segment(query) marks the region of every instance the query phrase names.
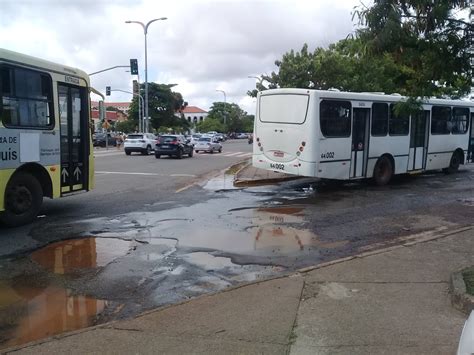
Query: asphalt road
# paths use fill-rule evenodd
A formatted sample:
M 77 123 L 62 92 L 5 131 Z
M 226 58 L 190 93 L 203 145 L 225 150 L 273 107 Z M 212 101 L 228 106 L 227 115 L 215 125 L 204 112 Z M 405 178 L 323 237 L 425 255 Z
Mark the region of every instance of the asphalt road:
M 192 204 L 199 200 L 207 198 L 205 193 L 200 195 L 186 190 L 197 186 L 231 165 L 250 158 L 252 146 L 245 140 L 230 140 L 223 143 L 223 153 L 195 153 L 192 158 L 186 157 L 180 159 L 165 157 L 157 159 L 153 155 L 145 156 L 136 153 L 128 156 L 112 147 L 107 152 L 104 148 L 95 150 L 96 187 L 93 191 L 55 200 L 45 199 L 37 221 L 27 226 L 11 229 L 0 226 L 0 257 L 24 253 L 56 240 L 75 237 L 87 229 L 74 225 L 79 221 L 93 218 L 110 217 L 136 211 L 159 210 L 164 202 L 179 200 L 187 204 Z
M 8 306 L 0 304 L 0 346 L 41 338 L 41 333 L 30 334 L 36 338 L 19 338 L 24 323 L 28 328 L 43 329 L 51 334 L 76 328 L 47 328 L 43 314 L 49 319 L 63 319 L 71 315 L 70 305 L 74 305 L 72 324 L 86 325 L 134 315 L 147 309 L 184 300 L 204 293 L 215 292 L 232 285 L 293 271 L 300 268 L 399 243 L 405 238 L 418 233 L 435 233 L 472 224 L 474 220 L 474 166 L 463 166 L 458 174 L 445 175 L 441 172 L 430 172 L 422 175 L 395 177 L 389 186 L 377 187 L 366 181 L 350 182 L 336 188 L 314 179 L 304 178 L 275 185 L 236 189 L 219 173 L 234 163 L 248 158 L 251 148 L 246 141 L 225 142 L 223 154 L 200 154 L 182 160 L 135 155 L 128 157 L 117 151 L 97 152 L 96 167 L 97 186 L 94 192 L 46 202 L 40 219 L 31 225 L 15 229 L 0 228 L 0 299 L 13 300 Z M 90 310 L 92 314 L 81 313 L 82 309 Z M 93 306 L 83 307 L 84 301 Z

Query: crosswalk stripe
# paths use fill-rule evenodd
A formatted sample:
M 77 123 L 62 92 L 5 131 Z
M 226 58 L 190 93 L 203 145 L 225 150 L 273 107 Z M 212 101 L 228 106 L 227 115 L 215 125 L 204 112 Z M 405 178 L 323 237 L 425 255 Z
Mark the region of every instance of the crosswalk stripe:
M 223 156 L 235 156 L 243 153 L 241 152 L 233 152 L 231 153 L 223 154 Z

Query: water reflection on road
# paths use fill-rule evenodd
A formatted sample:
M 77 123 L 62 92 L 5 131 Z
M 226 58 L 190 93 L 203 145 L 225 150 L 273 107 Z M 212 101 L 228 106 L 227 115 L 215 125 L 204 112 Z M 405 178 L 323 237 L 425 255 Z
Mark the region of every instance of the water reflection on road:
M 94 323 L 95 317 L 103 311 L 107 304 L 105 300 L 100 300 L 84 295 L 76 294 L 70 289 L 63 287 L 61 281 L 43 277 L 42 271 L 51 272 L 55 274 L 62 275 L 97 267 L 104 266 L 130 250 L 130 242 L 114 239 L 84 238 L 77 240 L 70 240 L 54 243 L 32 253 L 30 258 L 39 265 L 38 273 L 29 276 L 17 277 L 7 281 L 0 281 L 0 327 L 2 331 L 0 335 L 0 347 L 11 346 L 43 338 L 67 331 L 79 329 L 89 326 Z
M 296 196 L 292 191 L 286 198 L 280 195 L 278 203 L 270 198 L 265 188 L 255 189 L 250 192 L 243 190 L 229 190 L 225 188 L 209 200 L 189 206 L 177 206 L 156 212 L 131 213 L 112 219 L 98 219 L 86 222 L 93 226 L 89 232 L 95 236 L 53 243 L 32 253 L 29 258 L 36 266 L 34 281 L 25 277 L 0 281 L 0 344 L 1 348 L 88 326 L 94 324 L 97 315 L 107 309 L 107 303 L 103 299 L 135 303 L 140 299 L 142 309 L 170 303 L 209 292 L 214 292 L 235 284 L 277 274 L 292 266 L 303 255 L 316 255 L 311 262 L 316 262 L 318 251 L 343 247 L 346 241 L 324 240 L 306 227 L 305 206 L 286 204 Z M 99 290 L 104 297 L 90 297 L 88 292 L 74 292 L 67 285 L 75 282 L 93 294 Z M 303 196 L 308 192 L 300 191 L 296 195 Z M 210 185 L 218 189 L 219 184 Z

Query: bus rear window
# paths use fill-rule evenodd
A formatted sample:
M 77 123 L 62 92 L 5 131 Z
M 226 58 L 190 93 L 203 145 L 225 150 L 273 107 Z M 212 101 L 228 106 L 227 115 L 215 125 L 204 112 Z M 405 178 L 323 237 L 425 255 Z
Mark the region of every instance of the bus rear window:
M 272 123 L 295 124 L 301 124 L 305 122 L 308 109 L 309 95 L 299 94 L 276 94 L 274 95 L 263 95 L 260 97 L 259 110 L 259 118 L 261 122 Z

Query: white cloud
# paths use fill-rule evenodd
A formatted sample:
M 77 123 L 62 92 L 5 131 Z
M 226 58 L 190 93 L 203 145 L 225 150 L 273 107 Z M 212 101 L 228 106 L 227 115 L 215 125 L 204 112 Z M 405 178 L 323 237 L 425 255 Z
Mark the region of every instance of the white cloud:
M 125 24 L 126 20 L 146 21 L 153 18 L 168 17 L 167 21 L 158 21 L 150 25 L 148 31 L 148 80 L 176 84 L 175 90 L 181 92 L 188 104 L 207 109 L 216 101 L 223 101 L 223 94 L 215 91 L 220 88 L 226 92 L 228 102 L 236 103 L 249 113 L 255 113 L 255 100 L 246 96 L 246 91 L 255 88 L 255 79 L 249 79 L 248 75 L 258 75 L 276 70 L 274 62 L 291 49 L 300 50 L 304 42 L 312 49 L 345 38 L 354 28 L 351 16 L 353 7 L 359 5 L 359 0 L 320 1 L 246 0 L 221 1 L 187 0 L 170 2 L 123 0 L 2 0 L 0 16 L 0 41 L 1 47 L 80 68 L 89 73 L 116 65 L 127 65 L 130 58 L 138 58 L 141 80 L 144 80 L 144 31 L 138 24 Z M 91 84 L 101 91 L 105 91 L 105 86 L 131 91 L 132 76 L 122 68 L 91 76 Z M 114 92 L 109 101 L 130 101 L 130 95 Z

